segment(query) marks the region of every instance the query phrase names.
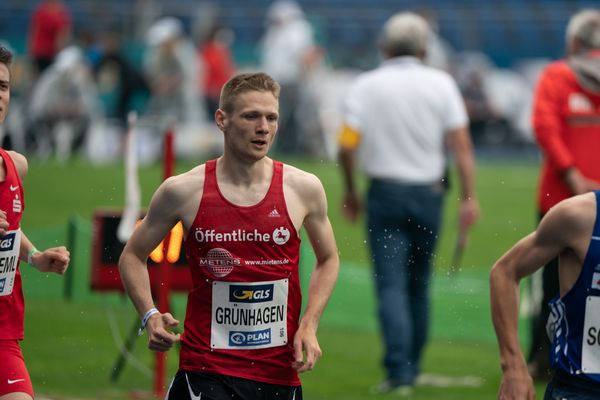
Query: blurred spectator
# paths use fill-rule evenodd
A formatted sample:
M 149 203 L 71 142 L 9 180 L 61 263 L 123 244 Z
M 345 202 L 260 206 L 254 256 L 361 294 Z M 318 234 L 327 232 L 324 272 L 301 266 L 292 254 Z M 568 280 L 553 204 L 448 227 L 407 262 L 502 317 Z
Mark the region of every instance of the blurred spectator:
M 76 40 L 74 42 L 84 53 L 84 57 L 92 68 L 96 67 L 100 59 L 102 51 L 101 46 L 101 39 L 95 29 L 85 28 L 75 33 Z
M 181 22 L 175 17 L 163 17 L 154 23 L 150 28 L 147 34 L 147 42 L 148 46 L 144 55 L 144 71 L 146 79 L 150 87 L 151 97 L 146 112 L 149 116 L 158 118 L 159 124 L 163 125 L 170 123 L 169 119 L 174 118 L 179 122 L 198 122 L 203 114 L 200 106 L 198 87 L 199 67 L 196 52 L 190 40 L 185 37 Z
M 449 43 L 439 35 L 439 29 L 437 15 L 432 9 L 424 9 L 419 14 L 426 20 L 430 27 L 430 31 L 427 42 L 427 51 L 424 62 L 427 65 L 444 70 L 449 70 L 450 64 L 450 59 L 453 51 Z
M 32 15 L 29 30 L 29 51 L 33 61 L 36 70 L 35 75 L 39 76 L 46 68 L 52 64 L 56 55 L 65 45 L 69 39 L 71 34 L 72 24 L 70 13 L 62 0 L 42 0 L 36 7 Z
M 380 50 L 385 60 L 378 68 L 362 73 L 355 81 L 345 99 L 344 118 L 339 140 L 339 154 L 345 189 L 342 213 L 349 221 L 355 222 L 362 209 L 355 178 L 354 157 L 358 156 L 360 167 L 369 180 L 366 209 L 368 235 L 373 264 L 380 325 L 384 343 L 383 365 L 386 371 L 386 379 L 373 390 L 381 394 L 410 395 L 420 373 L 422 356 L 428 337 L 430 307 L 429 302 L 429 287 L 432 257 L 438 236 L 443 205 L 446 146 L 454 157 L 462 190 L 459 208 L 459 236 L 466 236 L 469 228 L 478 219 L 479 208 L 475 193 L 475 166 L 465 107 L 456 84 L 447 72 L 422 64 L 426 53 L 429 28 L 425 20 L 416 14 L 407 12 L 394 15 L 384 25 L 380 41 Z
M 148 91 L 148 86 L 141 72 L 134 67 L 124 56 L 121 46 L 122 41 L 120 35 L 117 30 L 108 30 L 101 34 L 99 57 L 98 61 L 94 69 L 99 95 L 102 100 L 105 107 L 105 113 L 107 118 L 116 119 L 121 127 L 125 127 L 128 113 L 134 106 L 133 101 L 136 94 L 142 94 Z
M 488 141 L 487 135 L 489 125 L 497 120 L 499 116 L 489 99 L 486 89 L 486 79 L 489 77 L 492 66 L 491 62 L 485 55 L 478 53 L 463 53 L 456 58 L 457 63 L 454 68 L 455 74 L 454 74 L 464 99 L 469 119 L 469 128 L 475 145 L 483 144 Z
M 223 86 L 234 74 L 236 69 L 231 54 L 230 47 L 233 40 L 233 31 L 216 26 L 211 29 L 206 38 L 202 43 L 199 49 L 199 55 L 200 61 L 203 66 L 202 70 L 201 89 L 204 93 L 207 109 L 209 116 L 213 116 L 219 106 L 220 93 Z
M 279 132 L 275 145 L 276 151 L 280 153 L 306 153 L 311 151 L 311 144 L 300 130 L 303 119 L 312 117 L 308 114 L 299 115 L 298 109 L 303 95 L 303 90 L 311 69 L 320 59 L 320 53 L 316 47 L 314 41 L 312 28 L 299 5 L 294 0 L 278 0 L 271 4 L 267 12 L 267 29 L 261 44 L 261 68 L 281 84 L 280 101 Z
M 600 146 L 600 131 L 598 123 L 600 117 L 600 11 L 591 9 L 579 12 L 571 17 L 566 30 L 567 58 L 552 63 L 545 68 L 539 79 L 535 93 L 533 116 L 534 132 L 544 157 L 538 194 L 538 206 L 540 218 L 563 199 L 594 190 L 600 189 L 600 164 L 597 159 Z M 543 295 L 532 325 L 532 346 L 528 359 L 530 371 L 534 379 L 546 380 L 550 378 L 549 356 L 550 342 L 546 334 L 546 323 L 550 312 L 548 303 L 559 293 L 559 259 L 554 259 L 544 267 L 542 275 Z M 573 255 L 563 254 L 567 258 Z
M 29 123 L 27 144 L 30 150 L 35 150 L 41 157 L 48 157 L 54 149 L 59 159 L 63 161 L 69 157 L 72 151 L 80 149 L 91 123 L 98 115 L 100 107 L 97 102 L 97 95 L 91 74 L 83 53 L 79 48 L 72 46 L 64 49 L 58 54 L 54 63 L 44 71 L 34 86 L 29 109 Z
M 148 31 L 153 24 L 163 13 L 162 1 L 158 0 L 135 0 L 133 16 L 134 20 L 132 21 L 136 39 L 142 42 L 146 39 Z

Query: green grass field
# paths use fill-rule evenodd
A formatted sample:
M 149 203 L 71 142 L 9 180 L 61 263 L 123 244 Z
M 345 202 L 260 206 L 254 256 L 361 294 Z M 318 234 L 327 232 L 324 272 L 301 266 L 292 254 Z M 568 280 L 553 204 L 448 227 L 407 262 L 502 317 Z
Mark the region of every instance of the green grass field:
M 66 165 L 31 163 L 26 182 L 26 210 L 22 225 L 25 232 L 41 247 L 66 243 L 68 219 L 75 222 L 77 234 L 72 254 L 73 298 L 69 302 L 63 298 L 64 278 L 36 273 L 27 264 L 22 266 L 26 296 L 26 338 L 22 345 L 36 391 L 50 398 L 123 399 L 143 397 L 152 387 L 152 355 L 145 347 L 145 337 L 136 339 L 131 361 L 127 363 L 118 381 L 112 384 L 109 379 L 119 350 L 137 318 L 129 301 L 120 295 L 91 293 L 88 288 L 89 276 L 91 217 L 94 210 L 103 207 L 120 207 L 123 203 L 124 178 L 121 165 L 94 167 L 82 161 L 74 161 Z M 433 309 L 431 339 L 424 361 L 424 372 L 456 376 L 473 376 L 481 379 L 481 386 L 444 388 L 417 387 L 411 399 L 489 399 L 495 397 L 500 378 L 496 343 L 489 315 L 488 271 L 495 260 L 518 239 L 534 227 L 536 219 L 534 203 L 538 165 L 534 162 L 505 162 L 478 160 L 478 190 L 482 211 L 481 220 L 473 230 L 459 273 L 454 276 L 447 275 L 456 233 L 456 187 L 447 195 L 444 225 L 435 259 L 435 271 L 432 289 Z M 372 399 L 368 389 L 382 379 L 383 371 L 380 366 L 381 346 L 377 328 L 369 262 L 362 221 L 353 226 L 342 219 L 340 212 L 341 183 L 339 170 L 335 164 L 321 161 L 290 162 L 321 177 L 328 195 L 330 216 L 335 231 L 342 262 L 339 283 L 321 323 L 319 336 L 324 355 L 315 370 L 303 376 L 305 399 Z M 140 169 L 144 206 L 162 178 L 159 165 Z M 183 319 L 186 298 L 179 293 L 173 300 L 174 313 Z M 169 378 L 177 369 L 177 353 L 169 354 Z M 304 276 L 309 273 L 310 256 L 304 251 Z M 526 348 L 527 321 L 522 321 L 521 334 Z M 177 171 L 188 170 L 192 163 L 178 165 Z M 538 398 L 544 388 L 538 387 Z

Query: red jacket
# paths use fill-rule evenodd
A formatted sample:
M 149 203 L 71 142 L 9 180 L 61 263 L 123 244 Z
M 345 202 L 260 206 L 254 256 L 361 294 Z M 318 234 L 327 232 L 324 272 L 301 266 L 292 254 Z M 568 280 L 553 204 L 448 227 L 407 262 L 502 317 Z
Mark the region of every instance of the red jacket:
M 583 88 L 578 82 L 575 74 L 566 61 L 562 60 L 549 64 L 542 73 L 535 92 L 533 116 L 533 125 L 536 137 L 544 157 L 538 194 L 538 207 L 543 214 L 560 201 L 573 195 L 566 186 L 561 176 L 566 169 L 574 166 L 586 177 L 600 182 L 600 94 L 591 92 Z
M 48 5 L 42 2 L 35 10 L 32 16 L 30 30 L 30 47 L 33 57 L 52 59 L 60 49 L 56 47 L 58 46 L 57 39 L 66 33 L 71 29 L 71 17 L 67 8 L 62 5 Z

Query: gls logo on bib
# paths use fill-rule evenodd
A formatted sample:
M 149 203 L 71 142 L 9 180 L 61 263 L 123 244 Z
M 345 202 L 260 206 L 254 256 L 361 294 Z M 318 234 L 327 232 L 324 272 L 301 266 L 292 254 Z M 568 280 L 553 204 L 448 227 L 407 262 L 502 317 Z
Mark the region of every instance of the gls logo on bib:
M 8 234 L 1 238 L 0 243 L 0 252 L 3 252 L 12 250 L 14 246 L 14 241 L 16 233 L 12 232 L 13 233 Z
M 235 303 L 260 303 L 274 300 L 273 299 L 274 284 L 266 284 L 264 285 L 231 285 L 229 288 L 229 301 Z

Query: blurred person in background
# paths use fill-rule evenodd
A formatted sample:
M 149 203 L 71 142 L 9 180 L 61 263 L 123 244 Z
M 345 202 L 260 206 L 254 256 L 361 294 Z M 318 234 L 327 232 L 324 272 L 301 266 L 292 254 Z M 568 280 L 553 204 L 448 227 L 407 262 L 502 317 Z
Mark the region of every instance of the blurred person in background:
M 427 22 L 430 28 L 430 32 L 428 37 L 426 49 L 426 55 L 424 60 L 424 64 L 433 67 L 448 71 L 449 72 L 453 50 L 449 43 L 439 34 L 439 27 L 437 14 L 434 10 L 427 8 L 420 11 L 419 13 Z
M 544 400 L 597 400 L 600 393 L 600 191 L 571 197 L 558 203 L 545 214 L 535 231 L 526 236 L 517 243 L 495 263 L 490 275 L 490 295 L 492 318 L 499 345 L 502 377 L 498 398 L 502 400 L 534 400 L 535 389 L 520 346 L 518 334 L 519 284 L 520 280 L 532 274 L 553 259 L 560 258 L 559 293 L 550 303 L 551 313 L 547 326 L 548 334 L 552 339 L 552 345 L 547 356 L 552 359 L 553 377 L 546 390 Z
M 313 30 L 298 3 L 292 0 L 277 0 L 271 4 L 267 12 L 267 30 L 261 41 L 261 69 L 275 78 L 281 84 L 281 109 L 279 121 L 281 132 L 275 144 L 275 151 L 282 154 L 302 154 L 311 153 L 312 149 L 310 137 L 318 136 L 321 132 L 303 132 L 303 121 L 309 118 L 316 118 L 316 113 L 305 113 L 301 115 L 298 111 L 302 99 L 304 87 L 308 80 L 311 70 L 320 60 L 320 53 L 315 44 Z
M 149 92 L 147 83 L 141 71 L 126 58 L 122 46 L 122 38 L 117 29 L 110 29 L 100 34 L 100 40 L 98 60 L 94 67 L 94 73 L 100 98 L 104 100 L 106 118 L 115 119 L 123 130 L 126 126 L 128 113 L 134 106 L 133 102 L 136 94 L 145 94 Z
M 42 0 L 35 8 L 31 18 L 29 29 L 29 52 L 35 67 L 35 78 L 54 62 L 54 58 L 62 48 L 64 48 L 70 38 L 72 27 L 71 15 L 69 11 L 62 0 Z
M 18 153 L 0 148 L 0 290 L 0 361 L 0 400 L 32 400 L 34 396 L 31 380 L 26 367 L 19 342 L 24 339 L 24 301 L 21 276 L 19 268 L 21 259 L 43 273 L 52 272 L 63 275 L 68 267 L 70 254 L 65 247 L 57 247 L 39 251 L 20 229 L 20 223 L 25 205 L 22 180 L 27 173 L 28 165 L 26 158 Z M 5 121 L 10 101 L 10 73 L 9 68 L 12 61 L 12 53 L 4 47 L 0 47 L 0 125 Z
M 97 93 L 92 74 L 83 53 L 78 47 L 70 46 L 61 51 L 57 56 L 55 61 L 40 77 L 34 85 L 28 112 L 30 120 L 27 132 L 27 146 L 43 158 L 49 157 L 54 151 L 61 161 L 68 159 L 73 151 L 80 150 L 90 126 L 98 116 L 100 108 L 97 97 Z
M 273 400 L 272 399 L 302 400 L 302 388 L 298 374 L 313 369 L 321 356 L 317 335 L 319 321 L 333 290 L 339 270 L 339 260 L 334 235 L 327 213 L 327 200 L 322 184 L 316 176 L 267 157 L 278 129 L 279 84 L 265 73 L 239 74 L 230 79 L 223 88 L 219 110 L 215 114 L 216 125 L 223 134 L 224 150 L 221 156 L 165 181 L 154 194 L 147 214 L 126 244 L 119 261 L 120 274 L 127 292 L 148 331 L 148 345 L 151 350 L 165 352 L 181 340 L 180 367 L 165 397 L 172 400 L 215 399 Z M 154 307 L 146 262 L 149 254 L 179 220 L 184 225 L 186 251 L 194 287 L 189 293 L 183 335 L 170 332 L 178 323 L 170 313 L 162 313 Z M 299 272 L 300 228 L 305 229 L 316 257 L 303 316 Z
M 186 38 L 181 21 L 174 17 L 163 17 L 155 22 L 147 32 L 147 46 L 144 56 L 143 65 L 145 78 L 150 88 L 150 98 L 146 111 L 146 115 L 158 119 L 159 129 L 162 129 L 174 119 L 179 123 L 186 122 L 197 122 L 201 120 L 203 109 L 200 108 L 200 97 L 198 79 L 200 72 L 196 52 L 190 40 Z
M 345 189 L 342 212 L 347 219 L 355 222 L 362 208 L 354 177 L 354 159 L 356 154 L 362 170 L 369 180 L 366 209 L 369 241 L 373 262 L 380 323 L 383 336 L 386 379 L 373 390 L 377 393 L 410 394 L 420 372 L 422 353 L 428 337 L 429 315 L 429 285 L 431 270 L 431 258 L 439 232 L 444 190 L 443 180 L 446 161 L 446 146 L 454 156 L 461 185 L 459 216 L 460 229 L 467 230 L 479 217 L 479 207 L 475 192 L 475 165 L 465 106 L 455 82 L 446 72 L 424 65 L 429 28 L 425 20 L 416 14 L 407 12 L 394 15 L 384 25 L 380 39 L 380 50 L 385 60 L 377 69 L 363 73 L 357 78 L 346 97 L 342 128 L 339 138 L 339 156 L 343 174 Z
M 545 68 L 539 79 L 534 97 L 533 124 L 536 138 L 544 158 L 540 178 L 538 193 L 538 207 L 540 218 L 560 201 L 574 195 L 600 189 L 600 164 L 597 159 L 600 146 L 600 10 L 589 9 L 574 14 L 569 21 L 566 31 L 567 58 L 552 63 Z M 550 377 L 548 350 L 550 343 L 545 331 L 546 324 L 550 311 L 548 303 L 559 292 L 558 257 L 546 264 L 541 275 L 542 294 L 532 326 L 532 346 L 528 357 L 530 372 L 535 379 L 546 380 Z
M 230 48 L 235 35 L 232 30 L 216 25 L 211 29 L 199 47 L 198 55 L 203 66 L 201 77 L 201 89 L 204 93 L 208 114 L 211 118 L 219 107 L 219 99 L 221 90 L 224 84 L 234 75 L 236 70 Z
M 490 100 L 486 87 L 486 81 L 493 67 L 490 60 L 484 55 L 477 53 L 463 53 L 456 57 L 456 63 L 453 68 L 454 75 L 464 100 L 469 120 L 469 128 L 471 136 L 475 146 L 489 144 L 490 140 L 488 132 L 493 124 L 498 125 L 501 117 L 499 112 L 495 108 Z

